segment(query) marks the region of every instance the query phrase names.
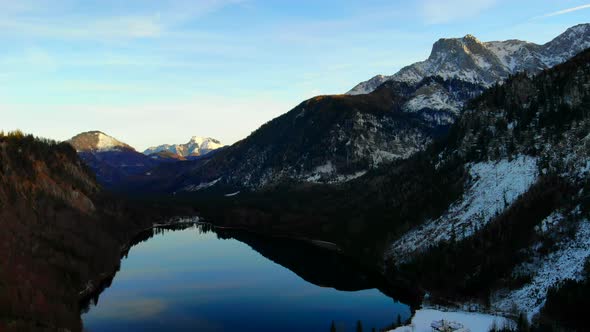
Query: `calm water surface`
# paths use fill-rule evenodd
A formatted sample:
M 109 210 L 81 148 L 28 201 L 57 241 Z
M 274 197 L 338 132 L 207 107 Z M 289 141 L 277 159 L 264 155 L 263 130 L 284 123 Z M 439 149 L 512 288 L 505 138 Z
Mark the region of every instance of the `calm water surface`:
M 82 317 L 86 331 L 235 331 L 242 330 L 265 331 L 330 331 L 331 321 L 335 322 L 338 331 L 354 331 L 360 319 L 365 331 L 384 328 L 396 322 L 398 315 L 404 320 L 411 314 L 408 307 L 385 295 L 374 287 L 383 287 L 377 277 L 336 253 L 300 241 L 266 238 L 238 232 L 203 231 L 202 226 L 194 226 L 183 230 L 171 231 L 159 231 L 151 238 L 134 246 L 124 260 L 110 287 L 103 291 L 96 305 L 92 305 Z

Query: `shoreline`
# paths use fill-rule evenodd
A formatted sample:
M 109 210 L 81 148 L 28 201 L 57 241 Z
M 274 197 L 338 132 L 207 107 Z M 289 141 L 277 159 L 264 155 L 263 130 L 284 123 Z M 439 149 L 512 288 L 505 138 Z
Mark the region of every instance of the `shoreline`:
M 119 257 L 114 267 L 114 271 L 110 272 L 101 272 L 98 277 L 87 281 L 85 284 L 85 288 L 78 292 L 78 300 L 80 312 L 80 315 L 90 306 L 91 300 L 101 293 L 106 287 L 108 287 L 120 269 L 122 258 L 128 254 L 130 250 L 135 244 L 133 243 L 141 234 L 159 227 L 165 227 L 185 225 L 192 225 L 201 223 L 205 224 L 204 222 L 198 221 L 202 218 L 198 216 L 192 217 L 171 217 L 169 222 L 159 223 L 154 223 L 150 226 L 137 231 L 120 249 Z M 197 219 L 195 220 L 187 221 L 184 219 Z
M 157 222 L 136 232 L 127 243 L 120 248 L 119 260 L 114 267 L 114 271 L 101 273 L 98 277 L 87 281 L 84 288 L 78 292 L 78 301 L 80 305 L 80 315 L 90 306 L 91 300 L 101 293 L 107 287 L 108 287 L 120 269 L 121 262 L 124 256 L 128 254 L 131 248 L 136 244 L 132 243 L 143 233 L 157 228 L 161 228 L 186 225 L 186 226 L 199 224 L 206 225 L 222 230 L 232 230 L 246 232 L 257 235 L 262 236 L 288 239 L 305 242 L 315 246 L 336 252 L 343 253 L 342 249 L 336 244 L 331 242 L 303 237 L 291 236 L 283 234 L 275 234 L 248 229 L 243 227 L 221 226 L 209 222 L 203 221 L 203 217 L 197 216 L 188 217 L 170 217 L 167 222 Z

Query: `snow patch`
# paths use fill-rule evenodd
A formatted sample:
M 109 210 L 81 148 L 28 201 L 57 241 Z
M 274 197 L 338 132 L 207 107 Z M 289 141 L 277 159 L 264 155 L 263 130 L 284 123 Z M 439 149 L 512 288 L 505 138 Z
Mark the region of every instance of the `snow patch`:
M 482 332 L 487 332 L 494 324 L 499 327 L 501 327 L 505 325 L 512 326 L 513 322 L 503 317 L 499 316 L 480 313 L 457 311 L 444 311 L 432 309 L 418 309 L 411 320 L 411 324 L 391 330 L 390 332 L 432 332 L 433 330 L 432 323 L 443 320 L 450 322 L 457 322 L 464 326 L 465 330 L 463 331 Z
M 449 98 L 449 95 L 445 94 L 440 91 L 428 95 L 424 94 L 418 95 L 406 103 L 403 107 L 404 111 L 409 112 L 417 112 L 424 109 L 430 109 L 439 111 L 443 110 L 446 111 L 450 111 L 454 113 L 458 113 L 462 106 L 462 104 Z
M 187 157 L 190 156 L 195 156 L 207 154 L 207 153 L 220 148 L 224 145 L 219 141 L 213 138 L 207 137 L 192 136 L 188 143 L 184 144 L 164 144 L 159 146 L 147 148 L 142 154 L 148 155 L 157 153 L 162 152 L 170 152 L 179 156 Z
M 122 144 L 117 140 L 110 136 L 101 133 L 97 133 L 99 134 L 96 134 L 97 138 L 96 148 L 100 150 L 104 150 L 111 149 L 115 147 L 122 146 Z
M 490 161 L 470 164 L 469 169 L 471 181 L 462 198 L 450 206 L 446 213 L 434 221 L 430 221 L 419 227 L 407 233 L 394 243 L 386 255 L 395 258 L 397 262 L 402 262 L 407 260 L 412 253 L 424 251 L 429 247 L 443 241 L 449 240 L 454 237 L 457 241 L 468 237 L 484 226 L 494 217 L 503 211 L 522 194 L 528 190 L 538 177 L 537 164 L 537 158 L 528 156 L 522 155 L 512 160 Z
M 208 188 L 213 186 L 222 179 L 221 177 L 217 179 L 209 182 L 203 182 L 197 185 L 189 185 L 183 188 L 183 191 L 197 191 Z
M 333 166 L 331 161 L 329 161 L 325 164 L 320 166 L 318 166 L 315 168 L 314 173 L 319 174 L 330 174 L 335 172 L 335 167 Z
M 414 153 L 417 152 L 417 149 L 413 149 L 409 148 L 407 152 L 403 155 L 401 155 L 382 150 L 379 150 L 375 151 L 371 154 L 371 158 L 373 163 L 373 167 L 375 167 L 383 163 L 385 163 L 393 161 L 397 159 L 410 157 L 409 156 Z

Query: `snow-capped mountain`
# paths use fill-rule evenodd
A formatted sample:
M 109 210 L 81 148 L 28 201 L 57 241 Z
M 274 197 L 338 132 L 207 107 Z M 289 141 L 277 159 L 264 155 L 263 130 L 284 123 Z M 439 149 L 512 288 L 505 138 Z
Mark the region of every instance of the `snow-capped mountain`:
M 68 142 L 79 152 L 98 151 L 121 150 L 134 150 L 132 147 L 100 131 L 91 131 L 87 132 L 81 133 L 71 138 Z
M 146 149 L 143 153 L 146 155 L 156 155 L 163 152 L 171 153 L 179 157 L 187 158 L 190 157 L 201 156 L 224 146 L 219 140 L 213 138 L 193 136 L 188 143 L 182 144 L 166 144 Z
M 81 159 L 95 172 L 97 179 L 102 185 L 112 188 L 117 186 L 120 182 L 132 176 L 144 174 L 149 170 L 158 165 L 158 162 L 138 152 L 131 146 L 119 140 L 100 131 L 92 131 L 79 134 L 73 137 L 68 141 L 76 150 Z
M 392 76 L 379 75 L 357 85 L 346 94 L 353 95 L 370 93 L 383 83 L 389 81 L 397 81 L 411 83 L 416 83 L 429 76 L 439 76 L 446 79 L 453 78 L 476 84 L 480 84 L 487 87 L 499 81 L 505 80 L 509 75 L 524 71 L 531 73 L 535 73 L 563 62 L 590 46 L 590 24 L 582 24 L 570 28 L 562 34 L 545 44 L 541 45 L 518 40 L 482 42 L 472 35 L 467 35 L 462 38 L 440 39 L 434 44 L 430 55 L 428 59 L 405 67 Z
M 492 87 L 470 103 L 469 110 L 462 113 L 439 150 L 430 151 L 432 169 L 438 178 L 449 176 L 456 169 L 463 169 L 458 178 L 463 178 L 463 191 L 441 209 L 395 237 L 385 254 L 391 266 L 399 266 L 399 271 L 420 271 L 411 280 L 424 279 L 423 285 L 431 291 L 431 296 L 457 294 L 473 296 L 476 303 L 486 297 L 488 310 L 506 313 L 517 311 L 529 319 L 544 314 L 542 308 L 553 301 L 553 307 L 560 298 L 569 306 L 579 305 L 567 296 L 554 296 L 564 280 L 583 281 L 586 261 L 590 262 L 590 204 L 588 193 L 590 189 L 590 118 L 587 111 L 590 104 L 590 48 L 566 62 L 531 77 L 521 74 L 508 78 L 503 85 Z M 468 289 L 474 285 L 490 293 L 480 299 Z M 403 187 L 403 180 L 387 184 L 393 187 Z M 420 204 L 425 208 L 433 203 L 430 199 Z M 445 191 L 446 184 L 435 190 Z M 418 187 L 416 183 L 406 187 Z

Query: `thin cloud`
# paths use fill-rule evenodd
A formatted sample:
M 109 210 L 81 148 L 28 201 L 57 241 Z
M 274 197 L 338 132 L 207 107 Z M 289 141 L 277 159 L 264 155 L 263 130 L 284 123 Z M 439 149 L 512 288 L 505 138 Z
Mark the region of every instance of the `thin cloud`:
M 41 0 L 42 5 L 35 7 L 30 0 L 24 0 L 18 5 L 14 5 L 12 1 L 0 0 L 0 24 L 1 34 L 39 37 L 43 38 L 96 40 L 103 41 L 125 39 L 133 39 L 156 38 L 172 33 L 176 27 L 188 21 L 198 19 L 233 5 L 243 5 L 246 0 L 203 0 L 197 1 L 173 0 L 155 8 L 151 8 L 148 12 L 139 9 L 111 14 L 98 13 L 91 16 L 76 12 L 69 1 L 58 2 L 59 10 L 46 4 L 48 0 Z M 60 16 L 61 12 L 70 13 L 65 16 Z
M 423 0 L 420 5 L 421 14 L 426 24 L 439 24 L 450 23 L 458 20 L 476 17 L 481 13 L 495 5 L 498 0 Z
M 590 4 L 584 4 L 586 5 L 582 5 L 570 8 L 565 9 L 550 13 L 537 17 L 538 18 L 545 18 L 562 15 L 581 10 L 590 8 Z

